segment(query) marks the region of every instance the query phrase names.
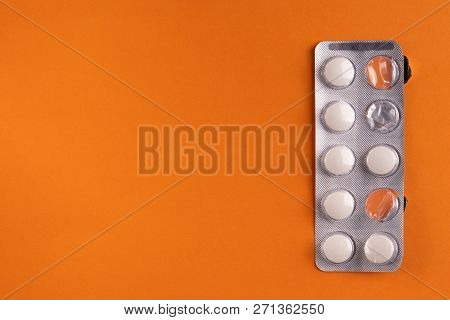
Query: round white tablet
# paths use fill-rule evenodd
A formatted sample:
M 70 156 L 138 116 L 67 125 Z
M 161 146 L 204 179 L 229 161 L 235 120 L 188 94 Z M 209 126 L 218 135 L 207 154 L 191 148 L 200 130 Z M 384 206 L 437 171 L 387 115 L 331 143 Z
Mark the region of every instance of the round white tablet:
M 399 162 L 399 157 L 397 151 L 393 147 L 386 145 L 379 145 L 374 147 L 367 153 L 366 160 L 366 164 L 369 171 L 375 175 L 384 176 L 392 174 L 398 168 Z
M 353 256 L 354 250 L 354 244 L 350 237 L 347 234 L 340 232 L 331 235 L 323 241 L 321 248 L 323 254 L 326 259 L 333 263 L 342 263 L 347 261 Z
M 322 209 L 326 215 L 333 219 L 338 220 L 345 219 L 352 215 L 355 207 L 355 200 L 351 193 L 345 190 L 341 189 L 329 192 L 324 198 L 322 202 Z
M 355 112 L 352 106 L 346 102 L 340 101 L 335 101 L 326 106 L 324 111 L 322 115 L 322 119 L 325 126 L 330 130 L 336 132 L 344 132 L 349 130 L 353 125 L 355 121 Z
M 327 150 L 322 158 L 322 163 L 325 169 L 328 173 L 332 175 L 339 176 L 349 174 L 352 170 L 355 164 L 355 157 L 351 149 L 347 147 L 342 145 L 338 145 L 331 148 Z
M 364 251 L 367 258 L 370 262 L 378 264 L 382 264 L 387 263 L 393 260 L 397 254 L 398 249 L 397 244 L 394 239 L 390 236 L 386 234 L 380 233 L 376 233 L 369 237 L 365 244 Z
M 344 88 L 348 86 L 352 83 L 355 76 L 355 70 L 354 66 L 351 61 L 347 58 L 343 57 L 333 57 L 326 62 L 322 70 L 322 75 L 323 79 L 327 85 L 333 88 L 340 89 Z

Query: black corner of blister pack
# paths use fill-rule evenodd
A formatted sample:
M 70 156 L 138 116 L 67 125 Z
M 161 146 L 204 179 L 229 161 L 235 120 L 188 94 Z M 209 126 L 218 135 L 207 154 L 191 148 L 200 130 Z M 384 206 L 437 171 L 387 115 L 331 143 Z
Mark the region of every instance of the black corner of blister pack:
M 411 68 L 409 64 L 409 60 L 406 56 L 402 56 L 404 57 L 404 83 L 406 84 L 410 78 L 411 78 L 412 74 Z

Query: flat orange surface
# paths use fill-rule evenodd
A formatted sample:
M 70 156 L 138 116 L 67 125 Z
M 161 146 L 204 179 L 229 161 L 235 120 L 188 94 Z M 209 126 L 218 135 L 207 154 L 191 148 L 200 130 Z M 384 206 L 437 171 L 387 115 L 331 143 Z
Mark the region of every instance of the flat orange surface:
M 448 40 L 450 7 L 443 0 L 421 1 L 239 1 L 41 1 L 0 0 L 0 144 L 2 148 L 0 160 L 0 296 L 12 299 L 411 299 L 439 299 L 450 295 L 450 243 L 448 228 L 450 224 L 448 146 L 450 124 L 448 96 L 449 52 Z M 192 175 L 119 224 L 85 243 L 181 178 L 177 176 L 138 176 L 137 171 L 137 129 L 139 124 L 175 124 L 179 123 L 136 92 L 142 93 L 194 127 L 204 124 L 263 124 L 313 90 L 313 47 L 322 40 L 394 39 L 401 45 L 413 68 L 413 77 L 405 88 L 406 120 L 406 194 L 410 200 L 406 213 L 404 270 L 385 274 L 344 274 L 320 272 L 314 265 L 314 245 L 313 211 L 259 176 Z M 313 175 L 280 176 L 272 180 L 309 205 L 313 203 Z M 313 99 L 312 95 L 274 122 L 282 124 L 311 124 L 313 120 Z M 307 147 L 310 165 L 314 159 L 312 135 Z

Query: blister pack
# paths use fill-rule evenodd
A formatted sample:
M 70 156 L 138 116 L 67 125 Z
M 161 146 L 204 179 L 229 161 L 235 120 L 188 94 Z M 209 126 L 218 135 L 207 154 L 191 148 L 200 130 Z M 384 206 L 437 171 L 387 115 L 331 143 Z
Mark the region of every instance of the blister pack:
M 404 102 L 403 93 L 404 85 L 411 75 L 407 60 L 398 44 L 392 41 L 326 41 L 318 44 L 315 49 L 315 154 L 316 158 L 315 189 L 315 247 L 317 267 L 324 271 L 353 272 L 389 272 L 397 270 L 401 265 L 404 249 L 403 241 L 404 187 Z

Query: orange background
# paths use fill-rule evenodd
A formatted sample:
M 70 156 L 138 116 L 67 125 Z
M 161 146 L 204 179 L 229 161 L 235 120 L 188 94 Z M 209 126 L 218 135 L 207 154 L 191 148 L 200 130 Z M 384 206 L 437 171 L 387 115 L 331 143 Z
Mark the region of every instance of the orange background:
M 448 167 L 448 60 L 449 6 L 443 8 L 414 26 L 444 1 L 258 1 L 5 1 L 19 12 L 15 12 L 0 1 L 0 145 L 0 215 L 0 296 L 16 299 L 312 299 L 443 298 L 422 281 L 446 296 L 450 295 L 450 248 L 448 232 L 450 207 L 446 194 L 450 179 Z M 395 38 L 409 57 L 414 75 L 405 88 L 406 120 L 406 195 L 410 199 L 405 218 L 405 256 L 403 265 L 413 276 L 402 270 L 388 274 L 344 274 L 319 272 L 315 267 L 313 249 L 313 212 L 259 176 L 193 175 L 72 255 L 73 250 L 178 180 L 181 176 L 137 176 L 137 127 L 141 124 L 175 124 L 179 123 L 102 69 L 109 72 L 194 126 L 205 124 L 262 124 L 313 90 L 313 47 L 322 40 L 386 39 Z M 274 181 L 308 204 L 313 204 L 313 176 L 275 176 Z M 308 124 L 313 122 L 313 96 L 274 121 L 283 124 Z M 309 162 L 313 164 L 312 136 L 307 146 Z M 101 67 L 93 65 L 73 50 L 91 59 Z M 52 35 L 75 49 L 70 50 Z

